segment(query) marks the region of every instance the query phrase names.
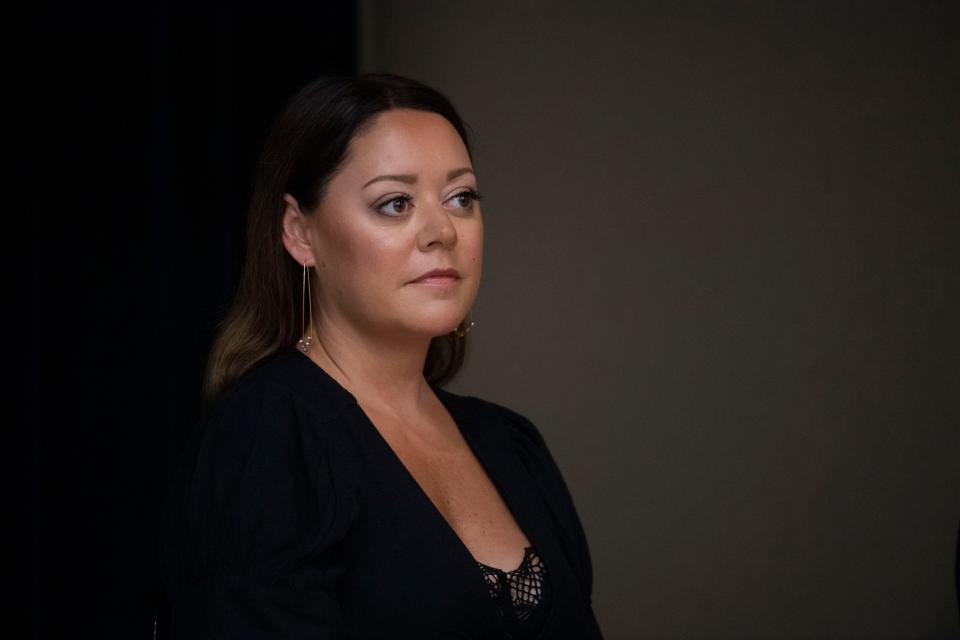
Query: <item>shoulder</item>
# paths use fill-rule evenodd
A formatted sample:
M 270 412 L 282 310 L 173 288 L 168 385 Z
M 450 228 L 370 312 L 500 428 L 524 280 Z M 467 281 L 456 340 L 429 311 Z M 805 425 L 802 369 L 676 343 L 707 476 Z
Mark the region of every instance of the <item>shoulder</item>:
M 514 420 L 521 418 L 520 414 L 501 404 L 475 396 L 453 392 L 441 387 L 432 387 L 437 396 L 446 406 L 454 408 L 457 412 L 465 414 L 473 418 L 477 417 L 496 418 L 500 420 Z
M 342 420 L 347 401 L 316 376 L 319 368 L 306 358 L 301 363 L 285 352 L 270 357 L 241 376 L 200 419 L 185 448 L 186 464 L 193 467 L 194 473 L 215 476 L 223 482 L 239 482 L 243 475 L 251 472 L 287 476 L 298 473 L 311 478 L 317 473 L 317 462 L 334 460 L 340 467 L 344 465 L 333 432 L 338 430 L 337 422 Z M 310 469 L 302 469 L 306 460 L 314 460 Z
M 454 408 L 463 417 L 478 429 L 485 431 L 493 429 L 510 438 L 519 449 L 540 452 L 549 456 L 549 451 L 540 430 L 533 420 L 519 410 L 494 401 L 470 395 L 457 394 L 440 388 L 437 392 L 445 404 Z
M 307 357 L 290 348 L 281 350 L 269 356 L 256 365 L 234 382 L 208 412 L 206 422 L 228 422 L 238 429 L 281 424 L 278 419 L 287 418 L 309 417 L 312 423 L 323 423 L 337 419 L 347 405 L 354 402 L 352 396 Z
M 358 481 L 352 461 L 341 454 L 334 438 L 330 437 L 332 421 L 338 416 L 336 404 L 323 399 L 310 402 L 290 379 L 295 376 L 288 363 L 272 359 L 242 375 L 202 417 L 185 445 L 167 490 L 164 525 L 171 554 L 181 547 L 195 549 L 213 563 L 219 547 L 208 546 L 220 535 L 236 536 L 233 545 L 255 541 L 266 549 L 285 544 L 303 534 L 306 519 L 320 527 L 335 517 L 339 528 L 349 523 L 338 519 L 352 512 L 352 497 Z M 202 573 L 208 570 L 191 565 L 191 572 Z M 239 556 L 229 561 L 243 564 Z

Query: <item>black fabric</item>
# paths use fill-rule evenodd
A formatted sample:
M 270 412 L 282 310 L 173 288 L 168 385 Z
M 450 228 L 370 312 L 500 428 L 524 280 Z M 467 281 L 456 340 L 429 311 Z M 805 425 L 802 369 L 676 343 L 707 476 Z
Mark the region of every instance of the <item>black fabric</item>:
M 160 535 L 162 572 L 171 606 L 171 639 L 271 638 L 513 638 L 475 560 L 348 391 L 302 353 L 290 346 L 244 376 L 193 432 L 167 494 Z M 591 606 L 592 570 L 587 541 L 567 486 L 538 429 L 527 418 L 501 405 L 434 387 L 434 391 L 450 413 L 549 572 L 551 597 L 543 611 L 540 633 L 528 637 L 584 640 L 602 637 Z

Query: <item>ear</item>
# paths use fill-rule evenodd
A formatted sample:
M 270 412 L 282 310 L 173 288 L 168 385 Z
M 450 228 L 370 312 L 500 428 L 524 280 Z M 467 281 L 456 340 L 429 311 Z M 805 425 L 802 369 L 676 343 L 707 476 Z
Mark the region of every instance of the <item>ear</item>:
M 315 264 L 312 244 L 308 233 L 309 221 L 307 217 L 301 210 L 298 203 L 294 197 L 288 194 L 283 194 L 283 201 L 285 206 L 282 221 L 282 239 L 287 250 L 294 259 L 301 265 L 305 263 L 309 268 Z

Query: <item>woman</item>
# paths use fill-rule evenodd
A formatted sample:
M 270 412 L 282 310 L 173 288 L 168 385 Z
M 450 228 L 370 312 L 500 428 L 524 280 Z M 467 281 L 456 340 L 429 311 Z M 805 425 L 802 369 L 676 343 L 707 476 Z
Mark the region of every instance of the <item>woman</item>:
M 442 389 L 462 365 L 481 273 L 483 227 L 467 129 L 446 97 L 416 81 L 388 74 L 368 74 L 352 78 L 321 78 L 302 89 L 284 108 L 268 137 L 260 163 L 248 221 L 247 254 L 238 294 L 211 351 L 206 382 L 207 412 L 190 439 L 167 495 L 162 534 L 162 568 L 170 602 L 172 638 L 601 638 L 591 604 L 592 570 L 587 542 L 568 489 L 537 428 L 527 418 L 501 405 Z

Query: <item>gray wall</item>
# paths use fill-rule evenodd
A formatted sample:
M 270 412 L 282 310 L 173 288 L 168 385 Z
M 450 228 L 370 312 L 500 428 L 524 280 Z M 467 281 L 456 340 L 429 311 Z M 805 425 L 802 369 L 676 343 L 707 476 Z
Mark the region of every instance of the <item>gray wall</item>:
M 958 407 L 960 256 L 960 90 L 957 3 L 903 3 L 893 10 L 874 3 L 438 2 L 398 0 L 363 4 L 362 69 L 411 75 L 446 92 L 477 132 L 477 164 L 487 236 L 484 269 L 468 366 L 451 388 L 510 405 L 536 421 L 564 472 L 588 534 L 594 559 L 596 613 L 608 638 L 960 638 L 953 570 L 960 510 Z

